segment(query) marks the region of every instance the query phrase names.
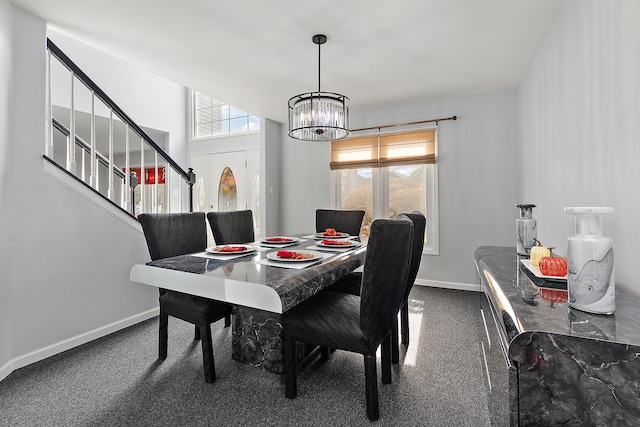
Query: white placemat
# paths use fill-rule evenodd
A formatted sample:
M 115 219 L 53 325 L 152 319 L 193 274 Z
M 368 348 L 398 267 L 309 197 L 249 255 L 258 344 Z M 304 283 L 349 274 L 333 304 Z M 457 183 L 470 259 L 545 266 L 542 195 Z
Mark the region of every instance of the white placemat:
M 285 248 L 298 245 L 301 241 L 302 242 L 307 240 L 300 240 L 294 242 L 283 244 L 274 244 L 262 242 L 256 242 L 256 245 L 258 245 L 264 248 L 272 249 L 275 248 Z
M 347 247 L 343 247 L 337 246 L 333 247 L 314 245 L 307 247 L 307 249 L 320 251 L 333 252 L 345 252 L 353 250 L 361 246 L 362 245 L 356 245 Z
M 315 234 L 309 234 L 311 235 L 303 236 L 303 238 L 308 239 L 321 240 L 325 239 L 320 237 Z M 341 239 L 346 240 L 354 240 L 359 238 L 359 236 L 349 236 L 345 238 L 341 238 Z
M 320 259 L 314 260 L 307 262 L 297 262 L 277 261 L 273 261 L 269 259 L 265 259 L 257 263 L 258 264 L 277 267 L 281 268 L 298 269 L 303 269 L 312 265 L 314 265 L 326 260 L 329 258 L 336 256 L 331 253 L 321 254 L 324 256 Z
M 191 254 L 193 256 L 212 259 L 219 260 L 230 260 L 242 257 L 251 257 L 256 255 L 260 248 L 257 248 L 257 250 L 253 252 L 241 254 L 227 255 L 222 255 L 214 254 L 206 252 Z

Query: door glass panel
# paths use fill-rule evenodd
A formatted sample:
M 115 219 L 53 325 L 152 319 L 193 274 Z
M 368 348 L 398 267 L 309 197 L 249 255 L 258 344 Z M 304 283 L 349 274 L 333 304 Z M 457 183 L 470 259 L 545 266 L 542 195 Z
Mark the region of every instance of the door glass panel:
M 238 210 L 238 199 L 235 176 L 229 167 L 226 167 L 221 174 L 218 191 L 218 210 L 222 212 Z

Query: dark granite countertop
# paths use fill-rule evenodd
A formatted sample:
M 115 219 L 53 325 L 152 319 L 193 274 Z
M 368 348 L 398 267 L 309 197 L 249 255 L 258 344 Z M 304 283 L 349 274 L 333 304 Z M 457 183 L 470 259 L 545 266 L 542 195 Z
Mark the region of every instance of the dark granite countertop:
M 261 286 L 267 292 L 275 292 L 281 303 L 281 311 L 284 312 L 328 286 L 363 264 L 366 251 L 366 244 L 346 253 L 338 253 L 328 260 L 301 270 L 282 268 L 259 264 L 269 252 L 277 251 L 278 247 L 229 260 L 219 260 L 190 255 L 185 255 L 153 261 L 146 264 L 148 266 L 188 273 L 210 278 L 211 288 L 200 293 L 193 287 L 188 287 L 188 278 L 184 277 L 181 284 L 184 288 L 169 288 L 193 294 L 251 307 L 268 309 L 255 303 L 255 293 Z M 307 238 L 292 247 L 286 248 L 292 250 L 305 249 L 315 243 L 313 239 Z M 144 276 L 139 276 L 133 281 L 159 286 L 159 284 Z M 231 295 L 234 289 L 238 289 L 235 300 Z M 214 284 L 219 284 L 217 295 L 213 288 Z M 244 284 L 254 285 L 245 289 Z
M 557 302 L 566 298 L 566 284 L 555 281 L 547 281 L 536 277 L 525 267 L 521 263 L 515 247 L 480 246 L 475 252 L 475 260 L 479 275 L 483 277 L 482 284 L 483 290 L 492 303 L 497 312 L 502 314 L 503 320 L 509 340 L 520 334 L 527 332 L 543 332 L 640 346 L 640 297 L 622 288 L 616 287 L 616 309 L 613 315 L 600 315 L 588 313 L 569 307 L 568 302 Z

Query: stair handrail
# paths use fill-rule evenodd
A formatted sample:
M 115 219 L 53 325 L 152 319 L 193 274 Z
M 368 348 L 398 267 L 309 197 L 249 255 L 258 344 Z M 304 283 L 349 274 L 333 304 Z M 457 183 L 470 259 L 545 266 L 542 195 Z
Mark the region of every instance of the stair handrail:
M 193 208 L 193 186 L 195 183 L 195 174 L 191 167 L 187 172 L 174 160 L 170 157 L 168 153 L 159 145 L 141 128 L 92 80 L 52 41 L 47 37 L 47 47 L 51 53 L 100 99 L 119 116 L 121 120 L 127 124 L 171 166 L 185 181 L 189 186 L 189 208 L 191 212 Z

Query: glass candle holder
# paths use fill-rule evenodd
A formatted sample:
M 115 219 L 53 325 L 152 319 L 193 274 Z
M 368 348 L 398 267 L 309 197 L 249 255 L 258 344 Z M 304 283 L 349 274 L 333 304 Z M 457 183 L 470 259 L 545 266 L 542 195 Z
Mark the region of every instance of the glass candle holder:
M 515 205 L 520 209 L 520 217 L 516 219 L 517 254 L 526 256 L 530 255 L 531 247 L 536 244 L 534 239 L 537 237 L 537 227 L 536 220 L 532 218 L 532 209 L 537 206 L 534 204 L 519 204 Z

